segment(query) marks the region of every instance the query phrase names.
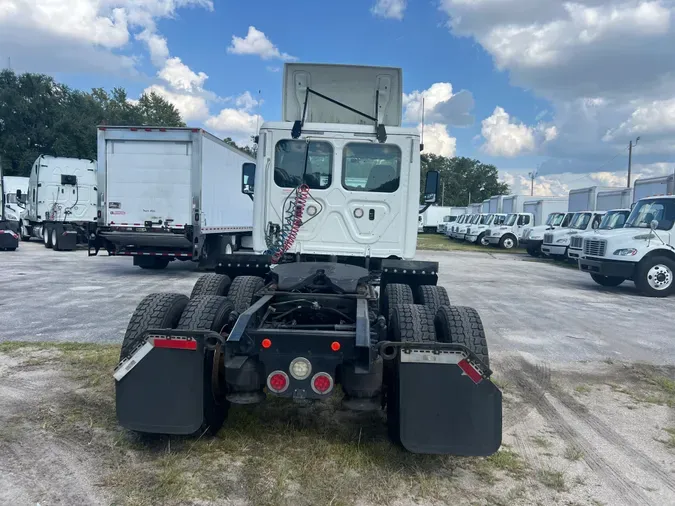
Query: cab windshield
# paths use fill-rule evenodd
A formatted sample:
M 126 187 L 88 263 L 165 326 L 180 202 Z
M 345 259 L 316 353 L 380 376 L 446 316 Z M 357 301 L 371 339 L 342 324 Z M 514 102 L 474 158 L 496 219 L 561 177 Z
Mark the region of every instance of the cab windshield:
M 639 201 L 631 213 L 626 222 L 623 228 L 650 228 L 650 224 L 655 219 L 658 223 L 656 230 L 671 230 L 675 221 L 675 199 L 651 199 Z
M 482 225 L 490 225 L 494 216 L 495 215 L 489 214 L 487 215 L 481 215 L 480 218 L 479 224 Z
M 506 219 L 506 225 L 509 226 L 513 226 L 515 223 L 518 217 L 518 215 L 516 214 L 509 214 Z
M 482 215 L 478 214 L 476 214 L 470 222 L 470 224 L 477 224 L 482 219 Z
M 592 215 L 591 213 L 576 213 L 570 223 L 569 228 L 581 230 L 585 230 L 590 222 Z
M 506 219 L 506 215 L 494 215 L 492 220 L 491 225 L 495 226 L 496 225 L 502 225 L 504 224 Z
M 564 218 L 560 226 L 564 228 L 569 227 L 572 219 L 575 215 L 575 213 L 567 213 L 564 217 Z
M 629 214 L 629 211 L 609 211 L 603 218 L 598 228 L 604 230 L 609 230 L 617 228 L 622 228 Z
M 566 215 L 563 213 L 551 213 L 546 221 L 546 225 L 555 226 L 560 226 L 563 221 L 564 220 Z

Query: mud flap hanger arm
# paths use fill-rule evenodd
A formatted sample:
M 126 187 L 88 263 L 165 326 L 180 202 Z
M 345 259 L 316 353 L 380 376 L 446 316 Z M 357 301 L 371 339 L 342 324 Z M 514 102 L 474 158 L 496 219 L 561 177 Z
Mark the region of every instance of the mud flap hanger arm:
M 375 122 L 376 136 L 378 142 L 383 143 L 387 141 L 387 135 L 385 125 L 379 123 L 378 118 L 371 116 L 345 104 L 307 87 L 305 97 L 303 108 L 302 120 L 296 120 L 294 123 L 291 134 L 293 139 L 298 139 L 302 132 L 305 122 L 310 93 L 359 115 Z M 376 115 L 378 114 L 379 104 L 379 89 L 376 92 L 376 101 L 375 105 Z

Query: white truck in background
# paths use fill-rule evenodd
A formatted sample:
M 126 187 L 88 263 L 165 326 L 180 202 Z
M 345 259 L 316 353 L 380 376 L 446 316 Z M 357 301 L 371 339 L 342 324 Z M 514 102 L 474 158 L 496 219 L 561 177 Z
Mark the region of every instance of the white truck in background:
M 614 190 L 599 192 L 597 198 L 597 211 L 608 211 L 603 217 L 597 229 L 585 232 L 571 236 L 570 243 L 567 253 L 568 258 L 574 261 L 578 260 L 582 255 L 583 239 L 590 234 L 598 234 L 604 231 L 622 227 L 629 215 L 633 200 L 633 189 L 629 188 L 623 188 Z
M 444 217 L 451 215 L 453 215 L 453 209 L 458 209 L 458 208 L 446 206 L 430 206 L 421 214 L 423 230 L 426 233 L 436 232 L 438 225 L 444 221 Z
M 465 207 L 450 207 L 450 214 L 444 216 L 442 221 L 438 224 L 436 232 L 440 234 L 445 234 L 449 226 L 456 222 L 460 217 L 466 214 L 467 208 Z
M 636 202 L 646 197 L 663 195 L 667 195 L 673 193 L 673 187 L 675 184 L 675 174 L 671 174 L 667 175 L 647 178 L 641 178 L 635 181 L 633 185 L 633 201 Z
M 502 213 L 496 213 L 494 214 L 482 214 L 480 220 L 476 223 L 471 225 L 466 231 L 465 240 L 468 242 L 479 244 L 486 247 L 489 244 L 487 240 L 487 234 L 490 227 L 503 225 L 505 223 L 506 215 Z
M 111 255 L 132 256 L 134 265 L 147 269 L 164 269 L 172 260 L 195 261 L 205 268 L 214 268 L 222 254 L 230 254 L 241 248 L 252 248 L 253 199 L 241 192 L 241 173 L 249 170 L 251 177 L 255 172 L 255 159 L 199 128 L 139 128 L 100 126 L 98 132 L 99 178 L 100 196 L 98 226 L 90 242 L 90 255 L 95 255 L 103 248 Z
M 491 213 L 490 212 L 490 203 L 491 199 L 489 198 L 487 199 L 485 199 L 482 203 L 480 213 L 487 214 Z
M 465 223 L 472 218 L 473 215 L 468 213 L 461 216 L 459 216 L 457 220 L 449 224 L 446 228 L 445 235 L 449 238 L 455 238 L 455 236 L 458 232 L 459 228 Z
M 641 198 L 635 205 L 623 228 L 608 231 L 599 236 L 590 235 L 585 237 L 583 243 L 583 255 L 579 262 L 579 269 L 589 273 L 594 281 L 602 286 L 613 287 L 620 285 L 626 280 L 632 280 L 638 290 L 646 296 L 655 297 L 664 297 L 675 293 L 675 196 L 671 195 L 675 191 L 672 180 L 665 187 L 659 190 L 668 195 Z
M 609 187 L 593 186 L 571 190 L 568 197 L 568 211 L 575 213 L 567 230 L 554 230 L 545 233 L 541 251 L 557 260 L 563 260 L 567 258 L 567 254 L 571 239 L 571 236 L 598 227 L 606 211 L 598 211 L 598 196 L 599 192 L 617 190 L 617 187 Z
M 74 250 L 78 243 L 86 243 L 90 234 L 96 226 L 98 193 L 96 170 L 96 161 L 91 160 L 40 155 L 31 168 L 27 195 L 17 193 L 18 199 L 25 201 L 26 209 L 20 219 L 20 234 L 23 240 L 27 240 L 32 237 L 42 240 L 46 248 L 65 251 Z
M 491 227 L 486 236 L 489 245 L 498 246 L 508 250 L 518 246 L 522 231 L 526 227 L 534 225 L 534 215 L 528 212 L 524 212 L 524 206 L 526 199 L 533 198 L 525 195 L 508 195 L 503 198 L 501 211 L 506 215 L 506 219 L 503 225 Z
M 0 251 L 15 251 L 19 246 L 19 236 L 16 232 L 10 225 L 10 221 L 6 217 L 6 209 L 5 204 L 7 195 L 5 188 L 5 179 L 3 176 L 2 165 L 2 161 L 0 158 Z
M 23 202 L 28 191 L 29 178 L 25 177 L 11 176 L 1 176 L 1 184 L 4 206 L 4 219 L 8 222 L 9 228 L 18 234 L 20 231 L 20 224 L 21 216 L 25 211 L 25 203 Z M 21 194 L 21 199 L 18 198 L 17 194 Z
M 523 210 L 527 213 L 531 213 L 534 217 L 534 226 L 526 227 L 522 230 L 522 235 L 519 239 L 520 246 L 524 248 L 530 256 L 535 257 L 540 256 L 544 235 L 548 230 L 554 230 L 555 228 L 568 226 L 573 214 L 568 212 L 568 197 L 531 197 L 524 203 Z

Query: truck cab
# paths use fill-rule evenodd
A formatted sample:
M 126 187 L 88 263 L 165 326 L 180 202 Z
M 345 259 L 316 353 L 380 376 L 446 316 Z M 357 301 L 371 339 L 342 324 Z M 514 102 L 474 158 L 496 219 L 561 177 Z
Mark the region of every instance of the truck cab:
M 605 211 L 583 211 L 576 212 L 570 221 L 568 228 L 555 230 L 545 233 L 541 249 L 543 253 L 557 259 L 563 259 L 567 258 L 567 252 L 571 241 L 571 237 L 585 231 L 597 229 L 606 213 Z
M 445 235 L 450 238 L 455 238 L 455 234 L 456 234 L 460 226 L 465 223 L 469 219 L 473 216 L 469 214 L 465 214 L 458 217 L 458 219 L 454 222 L 450 223 L 446 226 L 446 230 Z
M 498 246 L 505 249 L 511 249 L 517 247 L 521 239 L 524 229 L 529 226 L 534 222 L 534 216 L 530 213 L 512 213 L 507 215 L 504 224 L 500 226 L 493 225 L 486 235 L 487 240 L 490 245 Z
M 455 222 L 456 221 L 458 217 L 456 216 L 447 215 L 443 217 L 443 221 L 437 225 L 437 233 L 441 234 L 445 234 L 446 231 L 450 224 Z
M 466 241 L 473 243 L 477 243 L 486 246 L 489 244 L 487 240 L 487 232 L 489 227 L 494 226 L 499 226 L 504 224 L 506 219 L 506 215 L 501 213 L 497 213 L 493 214 L 487 214 L 477 223 L 472 225 L 467 231 L 465 238 Z
M 675 290 L 675 195 L 642 198 L 637 202 L 622 228 L 609 231 L 601 235 L 589 235 L 583 238 L 583 255 L 579 262 L 579 269 L 589 273 L 594 281 L 603 286 L 618 286 L 626 280 L 632 280 L 639 291 L 645 295 L 653 297 L 665 297 L 672 294 Z
M 476 214 L 468 215 L 465 221 L 457 226 L 453 234 L 453 238 L 460 240 L 464 240 L 468 230 L 472 224 L 478 223 L 482 219 L 487 215 L 480 213 Z
M 623 227 L 630 213 L 630 209 L 615 209 L 607 212 L 601 221 L 597 229 L 593 231 L 588 231 L 571 236 L 570 245 L 568 249 L 568 258 L 572 260 L 577 260 L 582 256 L 583 248 L 583 240 L 587 237 L 596 237 L 601 235 L 606 232 Z

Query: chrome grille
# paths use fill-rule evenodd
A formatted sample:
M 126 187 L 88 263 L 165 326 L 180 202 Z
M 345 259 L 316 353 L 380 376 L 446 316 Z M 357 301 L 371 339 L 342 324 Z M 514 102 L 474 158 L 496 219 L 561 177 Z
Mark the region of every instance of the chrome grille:
M 605 256 L 607 243 L 606 244 L 606 240 L 590 239 L 586 239 L 583 244 L 584 246 L 584 253 L 586 256 L 601 257 Z
M 583 238 L 578 236 L 573 236 L 571 239 L 571 243 L 570 247 L 574 249 L 582 249 L 583 243 Z
M 553 244 L 553 234 L 549 233 L 547 234 L 545 234 L 544 237 L 543 243 L 546 244 Z

